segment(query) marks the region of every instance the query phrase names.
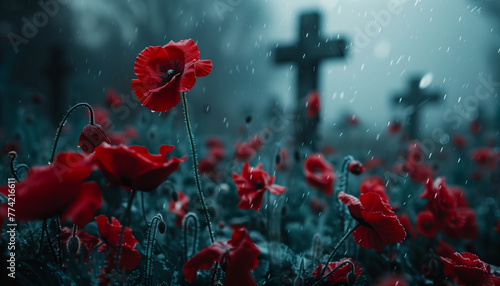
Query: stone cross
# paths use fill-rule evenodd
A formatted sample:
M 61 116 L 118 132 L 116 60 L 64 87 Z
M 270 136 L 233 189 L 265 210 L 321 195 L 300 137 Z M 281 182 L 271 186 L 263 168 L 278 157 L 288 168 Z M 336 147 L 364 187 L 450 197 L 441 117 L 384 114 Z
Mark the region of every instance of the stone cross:
M 413 78 L 410 82 L 410 87 L 408 91 L 405 95 L 397 95 L 394 99 L 394 104 L 402 104 L 407 106 L 411 108 L 411 112 L 406 121 L 409 139 L 417 139 L 419 130 L 420 111 L 421 111 L 423 105 L 432 102 L 437 102 L 441 96 L 437 93 L 429 93 L 420 87 L 421 78 Z
M 331 58 L 344 58 L 346 50 L 346 42 L 341 39 L 335 39 L 321 38 L 320 27 L 319 29 L 320 17 L 319 13 L 310 13 L 301 15 L 300 22 L 300 30 L 299 41 L 291 46 L 281 47 L 278 46 L 275 50 L 275 61 L 278 63 L 292 62 L 298 64 L 299 73 L 297 81 L 298 103 L 298 109 L 296 127 L 296 136 L 297 144 L 314 145 L 314 141 L 319 118 L 312 119 L 308 119 L 305 112 L 305 98 L 310 92 L 318 89 L 318 70 L 320 62 L 324 59 Z

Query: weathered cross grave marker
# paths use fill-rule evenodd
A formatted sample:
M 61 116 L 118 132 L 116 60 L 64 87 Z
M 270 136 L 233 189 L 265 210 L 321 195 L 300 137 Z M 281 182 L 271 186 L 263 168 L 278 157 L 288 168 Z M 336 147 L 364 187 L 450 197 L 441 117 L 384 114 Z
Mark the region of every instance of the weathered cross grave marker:
M 410 82 L 410 87 L 406 94 L 402 95 L 397 95 L 394 99 L 394 104 L 403 104 L 411 108 L 410 113 L 406 121 L 409 139 L 417 139 L 419 130 L 420 111 L 422 110 L 422 106 L 428 103 L 432 102 L 436 102 L 440 99 L 440 95 L 437 93 L 430 93 L 426 91 L 420 87 L 421 78 L 414 77 Z
M 277 47 L 275 51 L 275 59 L 277 63 L 281 63 L 290 62 L 298 64 L 299 74 L 297 81 L 298 105 L 298 110 L 296 122 L 296 145 L 310 145 L 314 148 L 314 141 L 319 118 L 308 119 L 304 110 L 305 98 L 309 92 L 313 91 L 318 89 L 318 68 L 321 61 L 328 58 L 345 58 L 346 42 L 341 39 L 335 39 L 321 38 L 320 27 L 319 29 L 320 17 L 319 13 L 309 13 L 301 16 L 300 21 L 300 30 L 299 41 L 294 45 L 283 47 Z

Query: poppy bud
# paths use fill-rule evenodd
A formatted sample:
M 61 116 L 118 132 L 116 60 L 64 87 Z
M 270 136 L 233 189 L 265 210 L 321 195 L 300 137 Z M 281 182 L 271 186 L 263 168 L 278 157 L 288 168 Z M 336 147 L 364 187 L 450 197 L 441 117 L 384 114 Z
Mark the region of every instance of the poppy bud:
M 355 161 L 351 161 L 348 166 L 348 171 L 353 174 L 357 176 L 358 175 L 362 174 L 365 170 L 365 168 L 361 162 L 354 160 Z
M 348 273 L 346 277 L 347 279 L 348 285 L 354 285 L 354 282 L 355 284 L 357 278 L 356 275 L 353 271 L 352 271 Z
M 277 154 L 275 158 L 275 164 L 278 165 L 279 165 L 281 161 L 281 157 L 280 154 Z
M 83 152 L 89 154 L 94 152 L 94 149 L 102 143 L 105 142 L 109 144 L 112 142 L 108 137 L 103 129 L 99 124 L 91 125 L 90 124 L 85 126 L 80 135 L 79 140 L 78 146 L 81 147 Z
M 164 234 L 166 229 L 166 224 L 162 221 L 160 221 L 158 225 L 158 231 L 162 234 Z
M 67 249 L 70 254 L 74 255 L 79 251 L 80 245 L 80 239 L 76 236 L 71 236 L 68 240 L 67 245 Z
M 171 194 L 171 199 L 175 202 L 179 201 L 178 200 L 178 195 L 176 191 L 173 191 Z
M 245 122 L 247 123 L 245 124 L 250 124 L 252 120 L 252 116 L 250 115 L 249 114 L 246 118 Z

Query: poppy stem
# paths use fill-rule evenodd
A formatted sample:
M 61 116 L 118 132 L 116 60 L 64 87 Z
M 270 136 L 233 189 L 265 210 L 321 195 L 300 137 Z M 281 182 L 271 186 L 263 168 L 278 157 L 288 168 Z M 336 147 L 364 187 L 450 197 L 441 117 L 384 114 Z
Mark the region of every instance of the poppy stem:
M 124 238 L 124 234 L 125 228 L 130 220 L 130 215 L 129 215 L 132 204 L 134 199 L 137 192 L 136 190 L 132 190 L 132 192 L 130 196 L 129 197 L 126 210 L 121 219 L 122 225 L 120 234 L 120 238 L 117 251 L 116 260 L 116 271 L 120 271 L 119 265 L 122 247 L 123 240 Z M 127 222 L 124 222 L 126 218 Z
M 158 223 L 162 221 L 161 215 L 157 215 L 152 219 L 148 229 L 147 238 L 146 261 L 145 285 L 148 286 L 152 284 L 152 275 L 151 273 L 152 269 L 151 265 L 152 263 L 152 259 L 156 234 L 156 230 L 158 229 Z
M 8 155 L 9 156 L 11 160 L 10 161 L 10 169 L 13 176 L 16 181 L 18 182 L 20 181 L 18 176 L 17 175 L 16 169 L 14 167 L 14 162 L 17 156 L 17 153 L 14 151 L 10 151 Z
M 198 219 L 195 213 L 191 212 L 190 212 L 185 215 L 185 216 L 182 223 L 183 230 L 184 248 L 184 263 L 188 262 L 189 257 L 195 253 L 196 249 L 198 234 Z M 194 226 L 192 249 L 191 255 L 188 255 L 188 245 L 187 240 L 189 223 L 190 219 L 193 222 Z
M 202 205 L 204 214 L 208 229 L 211 242 L 212 244 L 215 241 L 214 236 L 212 229 L 209 212 L 208 211 L 201 185 L 198 170 L 198 164 L 193 135 L 192 132 L 189 117 L 187 101 L 185 92 L 181 92 L 181 94 L 184 110 L 185 119 L 187 130 L 189 136 L 194 168 L 194 174 L 198 192 L 198 195 Z
M 326 274 L 327 275 L 322 276 L 320 280 L 319 280 L 311 286 L 315 286 L 318 285 L 325 279 L 338 269 L 346 264 L 350 264 L 351 265 L 351 269 L 350 273 L 354 273 L 352 274 L 356 275 L 355 272 L 356 267 L 355 266 L 351 261 L 347 260 L 346 260 L 342 262 L 333 269 Z M 350 286 L 351 285 L 353 284 L 350 284 L 348 277 L 346 277 Z M 326 268 L 325 266 L 324 270 Z M 349 274 L 349 273 L 347 274 L 348 276 Z
M 335 254 L 339 248 L 344 242 L 350 234 L 352 234 L 357 227 L 361 225 L 358 223 L 355 227 L 351 229 L 343 236 L 334 249 L 329 257 L 327 261 L 323 267 L 322 272 L 321 270 L 321 275 L 323 275 L 327 268 L 328 264 L 332 261 Z
M 341 175 L 338 187 L 336 193 L 335 194 L 336 198 L 340 192 L 344 192 L 347 193 L 349 180 L 348 175 L 349 177 L 348 167 L 350 162 L 354 160 L 354 158 L 350 155 L 346 156 L 345 155 L 343 162 L 341 170 Z M 339 201 L 337 201 L 338 205 L 338 213 L 340 225 L 340 231 L 347 231 L 347 226 L 345 223 L 346 210 L 344 209 L 344 205 Z
M 51 151 L 51 156 L 49 162 L 49 164 L 53 162 L 54 159 L 57 146 L 62 130 L 62 129 L 65 125 L 68 118 L 73 111 L 79 107 L 83 106 L 87 107 L 90 113 L 90 125 L 94 125 L 95 123 L 94 112 L 90 104 L 86 103 L 82 102 L 84 103 L 79 103 L 70 108 L 67 112 L 63 119 L 59 124 L 54 140 Z

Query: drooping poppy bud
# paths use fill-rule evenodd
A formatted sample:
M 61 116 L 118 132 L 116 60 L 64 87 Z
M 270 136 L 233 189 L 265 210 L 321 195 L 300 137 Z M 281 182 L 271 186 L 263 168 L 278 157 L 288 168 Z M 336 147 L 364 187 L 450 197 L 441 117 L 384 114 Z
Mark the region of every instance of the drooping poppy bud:
M 365 168 L 361 162 L 354 160 L 350 162 L 348 166 L 348 171 L 353 174 L 357 176 L 361 174 L 365 171 Z
M 109 143 L 110 145 L 111 141 L 103 129 L 99 124 L 91 125 L 89 124 L 84 127 L 80 135 L 79 140 L 78 146 L 81 147 L 83 152 L 88 154 L 93 153 L 95 148 L 103 142 Z

